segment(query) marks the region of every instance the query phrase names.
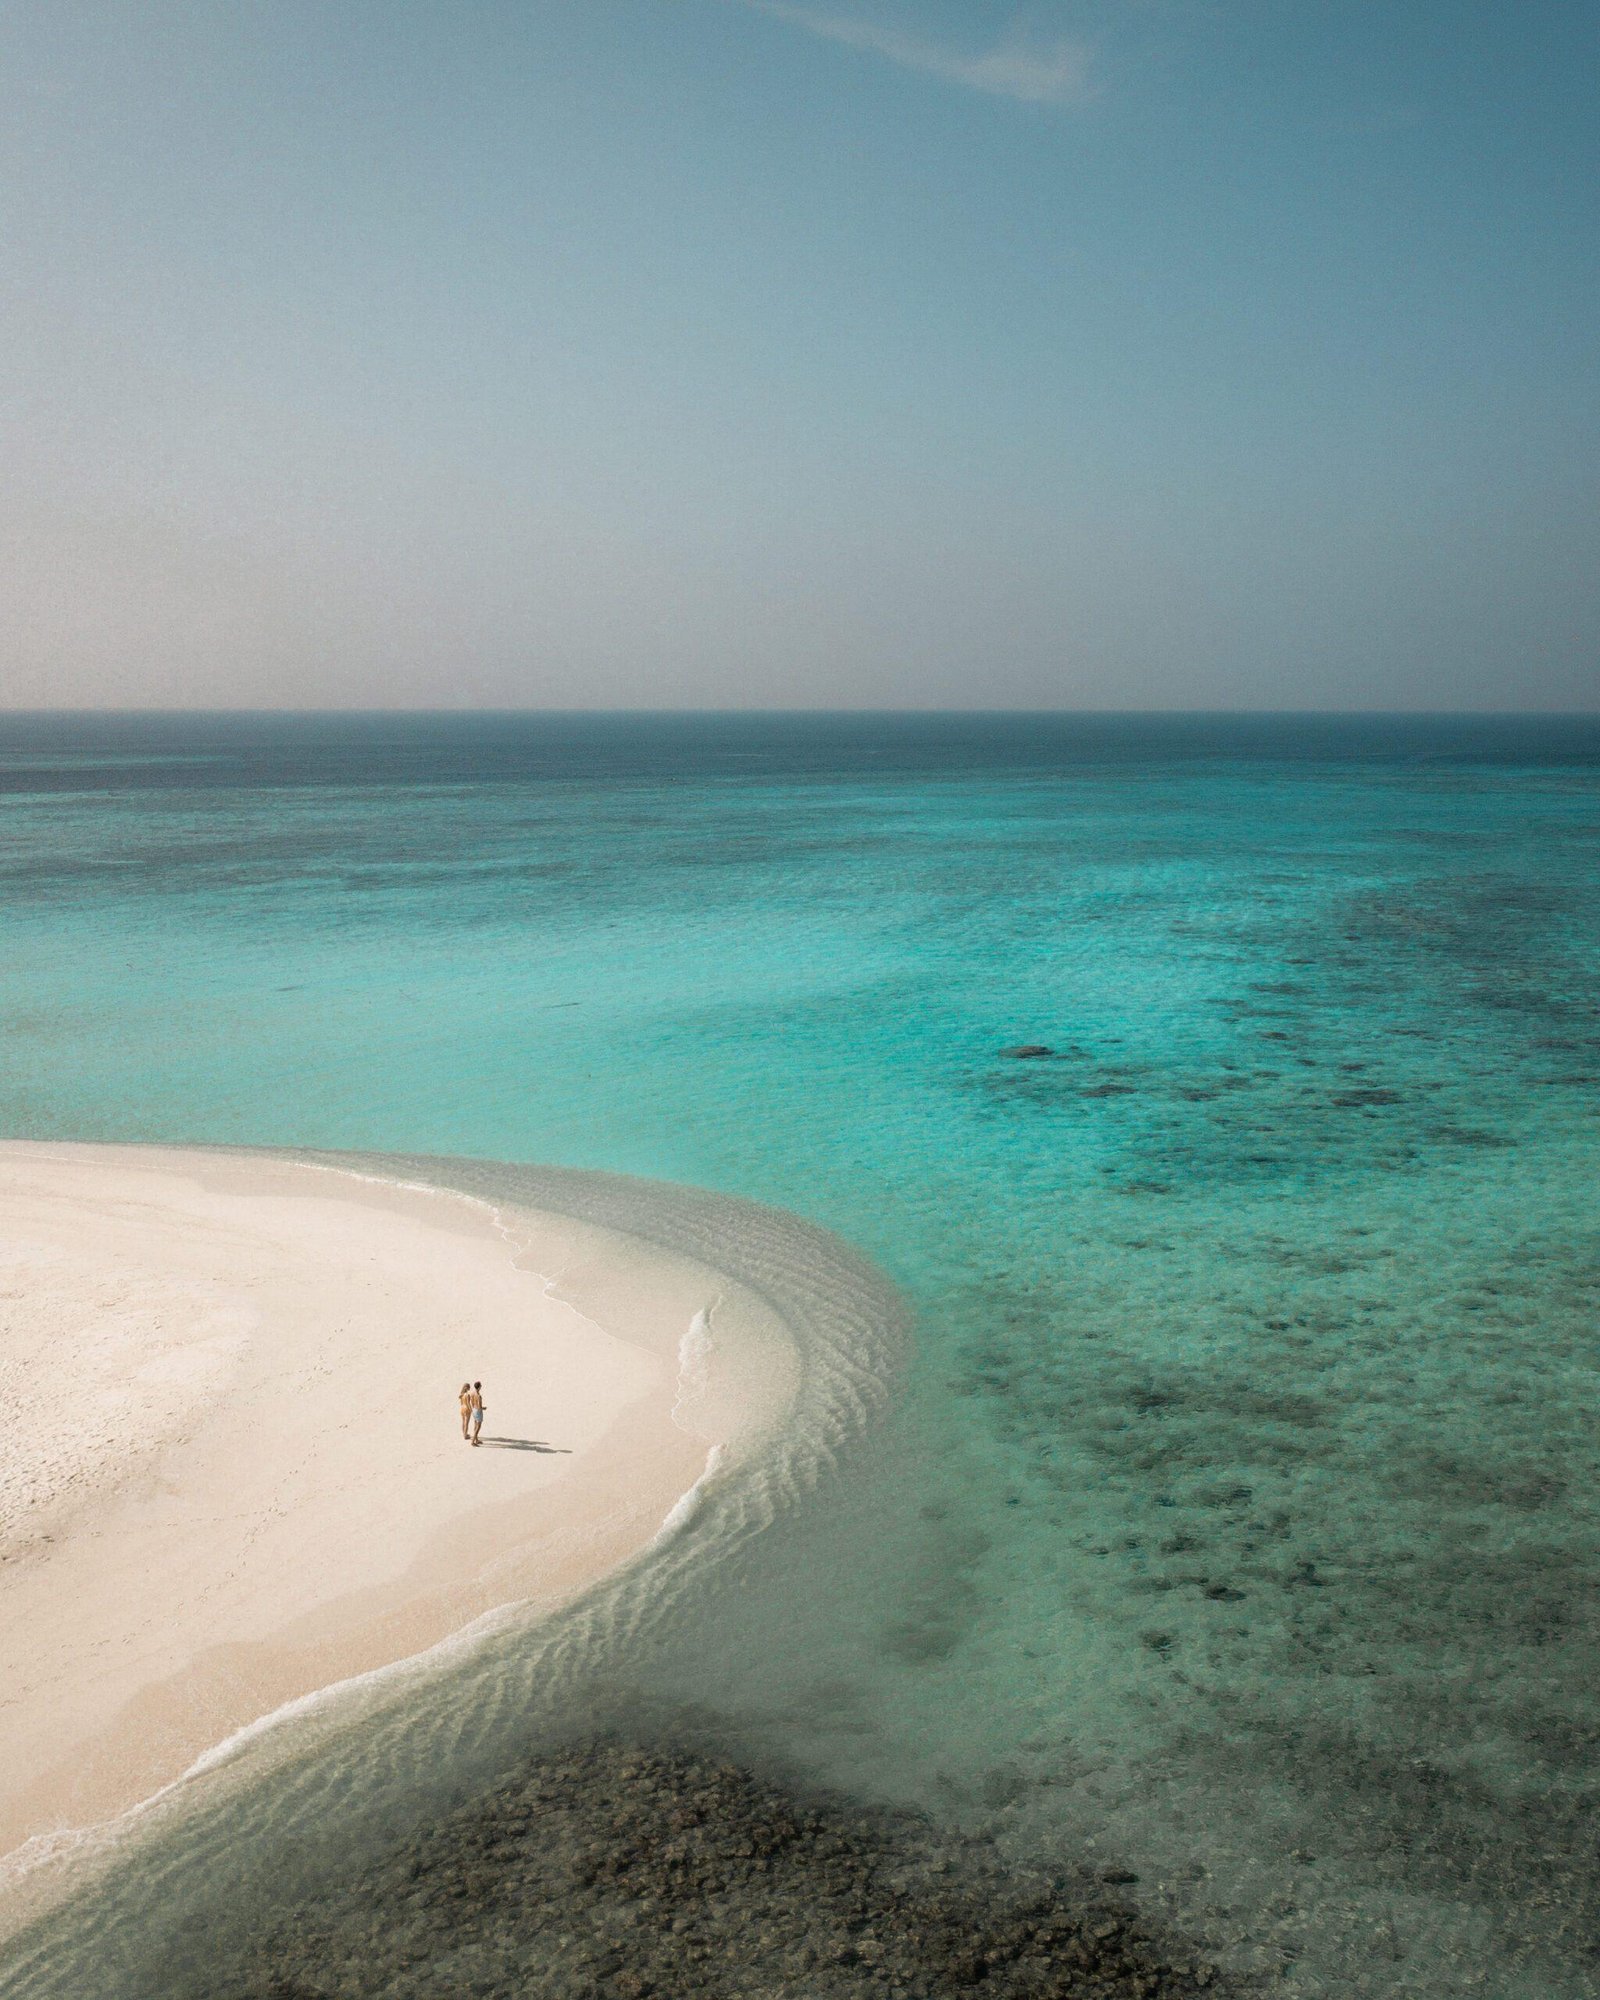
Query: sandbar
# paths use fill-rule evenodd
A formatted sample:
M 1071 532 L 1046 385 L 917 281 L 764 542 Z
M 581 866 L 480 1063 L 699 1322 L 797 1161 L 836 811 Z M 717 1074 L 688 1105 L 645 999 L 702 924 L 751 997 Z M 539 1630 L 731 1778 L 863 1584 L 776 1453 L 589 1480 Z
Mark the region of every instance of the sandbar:
M 285 1157 L 149 1147 L 0 1142 L 0 1857 L 23 1855 L 71 1830 L 103 1824 L 177 1781 L 230 1734 L 318 1689 L 422 1652 L 504 1604 L 556 1606 L 644 1547 L 741 1422 L 774 1420 L 792 1383 L 770 1343 L 757 1389 L 708 1377 L 702 1342 L 690 1384 L 679 1364 L 686 1336 L 721 1298 L 717 1273 L 607 1229 Z M 483 1446 L 462 1440 L 456 1392 L 473 1377 L 485 1383 Z

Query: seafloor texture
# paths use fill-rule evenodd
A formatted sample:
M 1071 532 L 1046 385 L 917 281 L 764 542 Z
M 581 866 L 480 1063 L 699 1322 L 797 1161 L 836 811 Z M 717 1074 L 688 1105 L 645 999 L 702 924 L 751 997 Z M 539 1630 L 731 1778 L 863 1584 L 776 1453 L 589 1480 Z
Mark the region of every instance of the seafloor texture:
M 163 1970 L 164 2000 L 436 2000 L 444 1994 L 564 2000 L 775 2000 L 939 2000 L 980 1990 L 992 2000 L 1181 2000 L 1228 1991 L 1202 1953 L 1148 1934 L 1129 1904 L 1129 1870 L 1026 1872 L 1005 1868 L 986 1844 L 941 1834 L 923 1815 L 863 1808 L 839 1797 L 802 1795 L 656 1733 L 647 1745 L 616 1734 L 550 1747 L 440 1824 L 410 1838 L 333 1898 L 227 1938 L 220 1953 L 190 1952 Z
M 1600 728 L 1593 723 L 615 717 L 6 722 L 0 1119 L 10 1133 L 429 1152 L 605 1168 L 757 1197 L 836 1229 L 884 1267 L 916 1305 L 917 1351 L 899 1412 L 837 1489 L 784 1514 L 630 1672 L 658 1698 L 706 1703 L 745 1758 L 989 1831 L 1020 1864 L 1110 1855 L 1138 1876 L 1141 1907 L 1289 1995 L 1564 2000 L 1600 1992 L 1594 1823 L 1600 1800 L 1600 1488 L 1596 1420 L 1600 1295 Z

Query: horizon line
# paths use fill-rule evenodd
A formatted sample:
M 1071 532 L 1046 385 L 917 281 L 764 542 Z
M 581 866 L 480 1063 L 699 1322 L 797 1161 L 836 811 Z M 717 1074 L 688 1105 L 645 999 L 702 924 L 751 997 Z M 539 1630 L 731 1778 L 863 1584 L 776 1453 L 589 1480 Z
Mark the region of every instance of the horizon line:
M 367 717 L 371 718 L 570 717 L 860 717 L 864 718 L 969 717 L 1264 718 L 1490 720 L 1600 720 L 1600 707 L 1478 708 L 1247 707 L 977 706 L 898 705 L 893 707 L 649 705 L 568 706 L 511 704 L 370 706 L 351 704 L 244 706 L 138 704 L 134 705 L 0 706 L 0 720 L 35 718 L 232 717 Z

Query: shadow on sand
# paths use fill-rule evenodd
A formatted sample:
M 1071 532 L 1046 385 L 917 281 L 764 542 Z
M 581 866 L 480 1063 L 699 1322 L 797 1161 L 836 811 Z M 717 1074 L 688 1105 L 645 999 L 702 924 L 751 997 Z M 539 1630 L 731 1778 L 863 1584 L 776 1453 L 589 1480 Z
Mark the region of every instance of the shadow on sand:
M 550 1453 L 570 1453 L 572 1448 L 561 1447 L 542 1441 L 496 1436 L 483 1436 L 480 1441 L 483 1446 L 505 1449 Z

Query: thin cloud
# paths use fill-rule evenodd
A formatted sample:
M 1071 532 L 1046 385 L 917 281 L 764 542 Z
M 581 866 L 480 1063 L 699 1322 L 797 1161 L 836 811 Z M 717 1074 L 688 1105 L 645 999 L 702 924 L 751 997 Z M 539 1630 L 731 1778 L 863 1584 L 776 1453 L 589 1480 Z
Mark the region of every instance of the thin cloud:
M 971 54 L 854 17 L 824 13 L 783 0 L 742 0 L 742 5 L 830 41 L 886 58 L 901 66 L 992 95 L 1038 104 L 1083 103 L 1093 94 L 1089 78 L 1090 52 L 1085 44 L 1064 36 L 1043 42 L 1011 37 L 985 53 Z

